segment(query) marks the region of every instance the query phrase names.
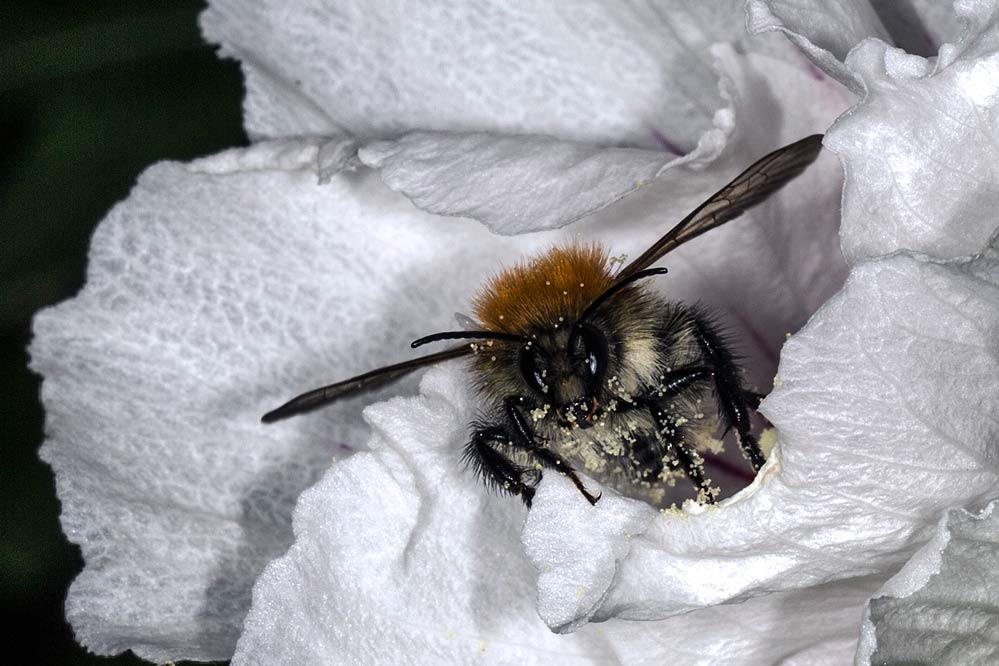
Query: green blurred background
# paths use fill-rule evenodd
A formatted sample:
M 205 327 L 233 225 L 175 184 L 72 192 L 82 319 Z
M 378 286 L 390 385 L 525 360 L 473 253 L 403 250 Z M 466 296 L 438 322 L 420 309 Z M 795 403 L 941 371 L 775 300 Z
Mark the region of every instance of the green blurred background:
M 5 627 L 5 654 L 23 654 L 22 664 L 145 664 L 129 654 L 113 658 L 94 657 L 77 645 L 62 615 L 67 586 L 83 566 L 78 549 L 67 542 L 60 529 L 52 473 L 36 456 L 43 434 L 43 412 L 38 401 L 39 379 L 26 369 L 31 314 L 38 309 L 73 296 L 83 284 L 89 235 L 108 209 L 127 195 L 141 170 L 162 159 L 184 160 L 248 142 L 241 126 L 242 79 L 236 62 L 218 60 L 213 47 L 202 43 L 196 19 L 204 3 L 198 0 L 164 2 L 132 0 L 115 2 L 5 2 L 0 13 L 0 282 L 0 315 L 2 363 L 3 463 L 0 467 L 0 595 L 13 625 Z

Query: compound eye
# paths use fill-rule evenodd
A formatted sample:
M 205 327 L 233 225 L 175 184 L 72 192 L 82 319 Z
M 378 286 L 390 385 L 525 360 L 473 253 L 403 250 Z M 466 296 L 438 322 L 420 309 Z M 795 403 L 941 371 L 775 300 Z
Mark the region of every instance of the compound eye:
M 540 367 L 536 353 L 529 347 L 522 350 L 520 357 L 520 370 L 527 384 L 540 393 L 544 394 L 548 392 L 548 385 L 546 379 L 546 373 Z
M 584 370 L 591 379 L 598 383 L 602 378 L 607 366 L 608 346 L 606 338 L 600 330 L 589 324 L 582 324 L 578 330 L 576 347 L 574 351 L 578 360 L 582 363 Z

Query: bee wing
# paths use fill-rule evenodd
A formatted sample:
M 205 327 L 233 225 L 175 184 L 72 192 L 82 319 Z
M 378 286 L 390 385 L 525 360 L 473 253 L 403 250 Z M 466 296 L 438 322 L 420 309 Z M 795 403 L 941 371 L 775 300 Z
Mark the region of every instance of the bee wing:
M 619 272 L 618 278 L 626 277 L 648 267 L 680 245 L 705 232 L 739 216 L 748 209 L 762 202 L 793 179 L 815 160 L 821 149 L 822 135 L 815 134 L 776 150 L 760 159 L 698 207 L 642 254 Z
M 469 354 L 472 350 L 469 345 L 453 348 L 400 363 L 379 368 L 357 376 L 303 393 L 277 408 L 263 415 L 261 422 L 269 423 L 316 409 L 348 395 L 363 392 L 392 382 L 420 368 Z

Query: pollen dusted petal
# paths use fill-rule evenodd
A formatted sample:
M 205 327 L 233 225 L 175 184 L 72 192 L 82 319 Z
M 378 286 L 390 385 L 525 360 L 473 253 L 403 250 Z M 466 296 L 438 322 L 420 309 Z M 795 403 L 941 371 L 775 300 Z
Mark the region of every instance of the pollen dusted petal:
M 613 283 L 608 254 L 598 244 L 569 244 L 554 247 L 548 251 L 513 267 L 504 270 L 490 279 L 483 290 L 475 298 L 473 304 L 475 316 L 487 329 L 519 333 L 525 333 L 533 328 L 557 326 L 562 319 L 569 323 L 574 322 L 587 306 Z

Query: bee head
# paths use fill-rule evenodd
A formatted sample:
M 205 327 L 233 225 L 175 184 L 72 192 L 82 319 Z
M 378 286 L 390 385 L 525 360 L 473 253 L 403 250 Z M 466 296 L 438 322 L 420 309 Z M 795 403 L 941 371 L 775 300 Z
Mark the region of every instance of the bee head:
M 536 303 L 523 325 L 514 326 L 499 316 L 494 324 L 507 323 L 508 330 L 473 330 L 440 332 L 413 341 L 413 347 L 436 341 L 464 339 L 473 341 L 470 346 L 476 357 L 475 376 L 478 389 L 498 404 L 511 397 L 521 396 L 539 407 L 538 414 L 555 419 L 562 427 L 593 427 L 615 397 L 606 384 L 620 373 L 629 376 L 636 374 L 624 357 L 655 344 L 656 315 L 649 312 L 649 302 L 630 286 L 637 280 L 665 273 L 666 268 L 651 268 L 619 279 L 577 308 L 563 299 Z M 645 364 L 649 373 L 656 370 L 655 361 Z M 567 296 L 567 288 L 559 291 Z
M 529 342 L 521 348 L 518 360 L 518 370 L 527 389 L 526 393 L 552 406 L 559 422 L 565 426 L 591 427 L 600 414 L 601 391 L 610 362 L 610 350 L 606 334 L 595 325 L 587 321 L 582 321 L 570 328 L 554 329 L 534 334 Z

